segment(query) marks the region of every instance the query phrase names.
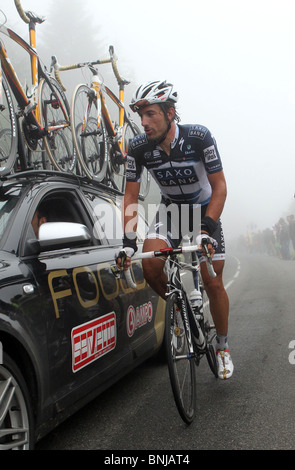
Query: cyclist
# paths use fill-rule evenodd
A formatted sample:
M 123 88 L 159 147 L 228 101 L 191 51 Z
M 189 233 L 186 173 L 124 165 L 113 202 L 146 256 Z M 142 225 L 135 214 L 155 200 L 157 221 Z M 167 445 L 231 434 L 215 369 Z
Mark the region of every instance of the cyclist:
M 123 245 L 127 255 L 124 268 L 130 267 L 132 255 L 136 252 L 136 229 L 137 205 L 140 186 L 140 177 L 143 166 L 148 169 L 160 187 L 162 198 L 159 208 L 150 228 L 143 246 L 143 251 L 153 251 L 170 246 L 177 247 L 185 232 L 196 231 L 194 215 L 201 208 L 201 224 L 196 233 L 196 241 L 200 246 L 204 237 L 210 242 L 209 249 L 213 257 L 214 267 L 217 277 L 213 278 L 209 276 L 205 263 L 201 262 L 201 273 L 210 302 L 211 312 L 215 323 L 217 334 L 216 352 L 220 378 L 225 379 L 231 377 L 233 370 L 233 364 L 229 352 L 227 339 L 229 306 L 228 296 L 224 288 L 222 276 L 225 256 L 224 241 L 220 218 L 226 198 L 226 183 L 219 154 L 215 140 L 207 128 L 199 125 L 179 125 L 180 120 L 175 105 L 178 99 L 177 92 L 173 90 L 173 85 L 164 81 L 154 81 L 142 85 L 136 90 L 130 105 L 131 109 L 139 114 L 145 133 L 132 139 L 128 153 L 126 175 L 126 187 L 123 205 L 124 234 Z M 144 277 L 152 288 L 164 299 L 167 286 L 167 279 L 163 269 L 164 261 L 158 258 L 150 260 L 143 260 Z M 177 207 L 182 213 L 188 208 L 189 218 L 183 227 L 184 217 L 174 217 L 172 207 Z

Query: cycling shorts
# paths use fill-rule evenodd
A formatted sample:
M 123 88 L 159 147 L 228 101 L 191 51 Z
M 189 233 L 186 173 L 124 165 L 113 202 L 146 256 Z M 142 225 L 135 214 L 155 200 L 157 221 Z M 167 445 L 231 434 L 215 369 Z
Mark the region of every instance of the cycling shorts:
M 162 200 L 152 221 L 149 225 L 149 229 L 146 238 L 151 239 L 159 238 L 165 241 L 168 246 L 175 248 L 179 246 L 184 237 L 189 238 L 194 244 L 198 234 L 200 233 L 201 219 L 205 214 L 207 206 L 189 206 L 188 204 L 180 205 L 175 204 Z M 218 225 L 215 231 L 212 235 L 212 238 L 216 240 L 217 244 L 213 258 L 213 260 L 225 260 L 225 247 L 224 236 L 221 222 L 219 219 Z M 205 258 L 201 258 L 201 261 L 205 261 Z

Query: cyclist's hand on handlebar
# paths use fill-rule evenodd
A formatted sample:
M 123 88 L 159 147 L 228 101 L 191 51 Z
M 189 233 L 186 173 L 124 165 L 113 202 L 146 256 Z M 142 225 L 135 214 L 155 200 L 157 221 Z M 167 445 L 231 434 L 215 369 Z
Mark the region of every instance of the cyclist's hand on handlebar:
M 116 263 L 118 268 L 121 269 L 127 270 L 130 268 L 131 264 L 131 257 L 134 255 L 135 251 L 133 248 L 129 247 L 125 247 L 117 253 L 116 254 Z
M 202 253 L 206 254 L 203 248 L 205 243 L 207 245 L 209 253 L 210 253 L 211 257 L 213 256 L 215 252 L 215 248 L 217 248 L 218 244 L 216 240 L 211 237 L 206 233 L 200 233 L 196 238 L 196 243 L 199 247 L 200 251 L 202 251 Z

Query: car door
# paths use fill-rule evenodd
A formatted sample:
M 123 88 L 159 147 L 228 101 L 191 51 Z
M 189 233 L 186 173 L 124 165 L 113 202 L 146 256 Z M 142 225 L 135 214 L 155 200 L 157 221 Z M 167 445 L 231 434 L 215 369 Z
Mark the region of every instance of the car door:
M 70 247 L 50 249 L 37 255 L 25 256 L 24 260 L 34 276 L 40 301 L 40 309 L 46 324 L 49 372 L 50 376 L 48 398 L 54 403 L 57 409 L 62 409 L 81 399 L 86 400 L 89 394 L 102 390 L 130 369 L 133 359 L 131 348 L 125 333 L 125 307 L 129 293 L 127 289 L 121 288 L 121 281 L 114 274 L 111 266 L 114 262 L 114 250 L 105 241 L 94 237 L 91 217 L 81 196 L 77 189 L 47 189 L 32 206 L 27 219 L 32 220 L 38 206 L 45 201 L 50 201 L 49 207 L 55 206 L 54 215 L 50 214 L 49 223 L 56 223 L 63 212 L 67 221 L 83 224 L 88 227 L 91 242 L 86 246 L 75 245 Z M 71 212 L 59 210 L 63 204 L 69 207 Z M 33 234 L 28 223 L 27 238 Z
M 150 287 L 146 282 L 143 275 L 142 264 L 140 260 L 133 260 L 131 270 L 133 278 L 137 285 L 136 291 L 128 286 L 122 273 L 118 286 L 121 297 L 121 309 L 125 323 L 125 333 L 123 327 L 123 332 L 132 351 L 134 362 L 139 361 L 151 354 L 159 348 L 163 339 L 164 329 L 164 321 L 165 303 Z M 104 198 L 98 197 L 89 191 L 84 191 L 85 196 L 91 206 L 94 219 L 94 236 L 108 244 L 110 255 L 110 265 L 122 246 L 121 197 L 116 197 L 112 198 L 106 194 Z M 138 228 L 138 249 L 141 250 L 147 227 L 145 220 L 144 207 L 140 207 L 139 211 Z M 103 281 L 102 286 L 107 285 Z

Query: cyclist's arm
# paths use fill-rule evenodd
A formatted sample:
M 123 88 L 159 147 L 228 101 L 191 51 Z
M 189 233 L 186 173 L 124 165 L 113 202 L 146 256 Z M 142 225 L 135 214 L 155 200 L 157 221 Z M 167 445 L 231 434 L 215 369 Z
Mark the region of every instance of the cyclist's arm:
M 212 236 L 217 226 L 217 222 L 221 216 L 225 202 L 227 194 L 227 189 L 226 182 L 223 171 L 220 171 L 215 173 L 208 176 L 209 181 L 212 188 L 212 193 L 210 201 L 207 208 L 205 216 L 202 220 L 201 231 L 201 235 L 206 235 Z M 215 251 L 211 243 L 208 245 L 209 253 L 213 256 Z
M 124 255 L 124 264 L 123 266 L 125 270 L 129 269 L 131 265 L 131 259 L 132 253 L 136 252 L 136 238 L 138 215 L 138 199 L 140 187 L 140 182 L 130 182 L 126 182 L 125 194 L 123 200 L 122 213 L 123 229 L 124 233 L 123 242 L 123 247 L 126 253 L 126 258 Z M 122 258 L 119 252 L 117 259 L 117 266 L 122 268 Z
M 206 211 L 206 216 L 212 218 L 216 222 L 218 221 L 222 213 L 226 199 L 227 195 L 227 189 L 225 177 L 223 171 L 219 171 L 219 172 L 208 175 L 208 179 L 212 188 L 212 195 Z
M 133 182 L 127 181 L 126 184 L 125 193 L 123 201 L 123 227 L 124 233 L 137 232 L 137 221 L 138 201 L 140 186 L 140 182 Z

